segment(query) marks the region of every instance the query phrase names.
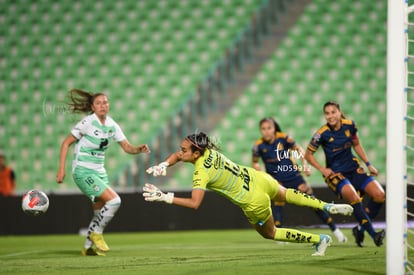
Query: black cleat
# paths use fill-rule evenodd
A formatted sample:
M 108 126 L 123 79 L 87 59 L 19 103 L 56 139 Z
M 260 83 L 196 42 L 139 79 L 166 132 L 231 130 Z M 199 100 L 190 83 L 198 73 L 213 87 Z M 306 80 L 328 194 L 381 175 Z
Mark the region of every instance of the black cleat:
M 383 244 L 383 240 L 385 237 L 385 232 L 386 231 L 382 230 L 380 231 L 379 231 L 375 234 L 374 241 L 377 247 L 381 246 Z
M 363 247 L 364 235 L 364 233 L 359 230 L 358 231 L 358 226 L 356 226 L 352 228 L 352 232 L 354 237 L 355 237 L 356 244 L 360 247 Z M 381 241 L 382 243 L 382 238 Z

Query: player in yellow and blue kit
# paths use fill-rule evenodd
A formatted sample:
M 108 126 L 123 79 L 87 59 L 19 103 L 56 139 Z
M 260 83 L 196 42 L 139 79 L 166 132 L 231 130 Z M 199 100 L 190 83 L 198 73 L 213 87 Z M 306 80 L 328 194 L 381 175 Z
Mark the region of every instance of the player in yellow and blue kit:
M 354 121 L 346 119 L 341 110 L 339 104 L 333 101 L 325 103 L 323 109 L 327 123 L 316 132 L 308 145 L 305 157 L 309 163 L 321 172 L 326 182 L 331 190 L 340 197 L 345 199 L 354 207 L 354 215 L 359 223 L 359 227 L 353 228 L 353 232 L 357 245 L 363 247 L 364 231 L 367 231 L 374 241 L 377 246 L 382 246 L 385 233 L 384 229 L 376 233 L 370 220 L 376 217 L 385 200 L 385 192 L 379 183 L 372 177 L 379 173 L 369 161 L 364 149 L 361 144 L 357 135 L 357 128 Z M 313 155 L 320 146 L 322 146 L 326 160 L 326 167 L 321 166 Z M 352 148 L 366 165 L 371 175 L 368 175 L 360 165 L 359 161 L 352 153 Z M 372 198 L 368 203 L 366 210 L 364 209 L 360 195 L 366 194 Z
M 263 161 L 266 172 L 269 174 L 285 187 L 296 189 L 311 196 L 314 196 L 312 188 L 306 181 L 302 175 L 302 173 L 309 175 L 310 171 L 306 167 L 306 163 L 304 157 L 304 153 L 301 147 L 297 145 L 293 139 L 285 133 L 283 133 L 278 123 L 271 117 L 260 119 L 259 126 L 262 137 L 258 139 L 253 148 L 252 166 L 257 170 L 261 170 L 259 162 L 260 158 Z M 347 238 L 336 225 L 328 213 L 315 208 L 315 212 L 322 221 L 327 224 L 339 242 L 346 242 Z M 272 211 L 276 226 L 281 227 L 282 225 L 284 203 L 278 202 L 272 206 Z M 301 160 L 301 165 L 297 164 L 297 160 Z
M 346 204 L 338 205 L 324 202 L 293 189 L 287 189 L 282 186 L 267 173 L 236 164 L 219 152 L 217 147 L 212 143 L 207 135 L 203 133 L 198 133 L 187 136 L 181 143 L 179 151 L 170 155 L 166 160 L 158 165 L 148 168 L 147 172 L 155 176 L 166 175 L 166 168 L 180 161 L 194 163 L 193 184 L 193 190 L 190 198 L 175 197 L 173 193 L 163 193 L 155 186 L 149 183 L 145 184 L 143 195 L 147 201 L 160 201 L 194 209 L 198 209 L 204 197 L 206 189 L 216 192 L 228 199 L 241 208 L 249 221 L 253 226 L 264 238 L 283 241 L 306 243 L 312 243 L 316 245 L 314 256 L 323 256 L 331 241 L 330 236 L 322 234 L 312 234 L 288 228 L 275 228 L 271 210 L 271 201 L 284 201 L 302 206 L 326 210 L 333 214 L 352 215 L 352 207 Z

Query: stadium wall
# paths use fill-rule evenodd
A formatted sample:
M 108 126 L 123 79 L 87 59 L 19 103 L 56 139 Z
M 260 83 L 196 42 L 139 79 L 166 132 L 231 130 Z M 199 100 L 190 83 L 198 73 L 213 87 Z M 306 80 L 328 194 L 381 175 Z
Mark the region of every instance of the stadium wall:
M 140 193 L 121 194 L 122 206 L 113 220 L 108 226 L 106 232 L 162 231 L 171 230 L 233 229 L 242 228 L 251 228 L 240 209 L 224 198 L 212 192 L 207 192 L 204 200 L 201 206 L 197 211 L 163 203 L 151 203 L 144 201 Z M 21 197 L 0 197 L 0 235 L 27 235 L 50 234 L 77 234 L 87 227 L 92 215 L 90 203 L 86 197 L 80 194 L 72 195 L 65 195 L 49 194 L 50 206 L 48 211 L 45 215 L 37 217 L 29 217 L 21 211 Z M 285 210 L 285 226 L 312 226 L 322 224 L 312 210 L 288 204 Z M 331 202 L 334 198 L 331 191 L 326 188 L 314 188 L 315 193 L 321 199 Z M 335 216 L 334 219 L 340 227 L 342 223 L 355 223 L 354 218 L 350 217 Z M 384 207 L 375 221 L 385 221 Z M 190 192 L 176 192 L 177 196 L 190 196 Z M 409 193 L 414 197 L 414 188 L 410 188 Z

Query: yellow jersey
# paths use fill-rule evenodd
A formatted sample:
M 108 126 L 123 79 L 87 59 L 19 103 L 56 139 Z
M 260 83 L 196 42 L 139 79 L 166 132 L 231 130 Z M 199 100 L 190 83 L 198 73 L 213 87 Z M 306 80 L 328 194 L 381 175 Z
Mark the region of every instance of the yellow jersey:
M 261 171 L 257 171 L 252 168 L 236 164 L 220 153 L 211 149 L 206 149 L 203 155 L 195 163 L 195 168 L 193 176 L 193 189 L 209 189 L 222 195 L 244 210 L 251 207 L 261 201 L 260 204 L 265 204 L 270 206 L 270 200 L 276 195 L 278 188 L 278 182 L 271 177 L 266 173 Z M 262 202 L 260 199 L 266 199 Z M 267 196 L 263 197 L 264 193 Z

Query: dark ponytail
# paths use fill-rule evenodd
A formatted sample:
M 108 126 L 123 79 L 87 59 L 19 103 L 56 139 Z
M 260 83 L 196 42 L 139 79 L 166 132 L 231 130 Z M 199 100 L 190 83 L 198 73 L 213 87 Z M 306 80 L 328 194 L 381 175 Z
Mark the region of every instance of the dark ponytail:
M 91 113 L 93 112 L 92 107 L 94 101 L 96 97 L 97 97 L 101 95 L 107 96 L 105 94 L 101 93 L 94 93 L 88 92 L 78 89 L 73 89 L 69 91 L 70 103 L 67 104 L 70 106 L 71 113 Z
M 186 138 L 191 144 L 191 148 L 192 152 L 198 151 L 203 155 L 205 151 L 206 147 L 208 149 L 220 150 L 220 149 L 216 144 L 212 142 L 208 135 L 202 132 L 198 133 L 191 134 L 186 137 Z

